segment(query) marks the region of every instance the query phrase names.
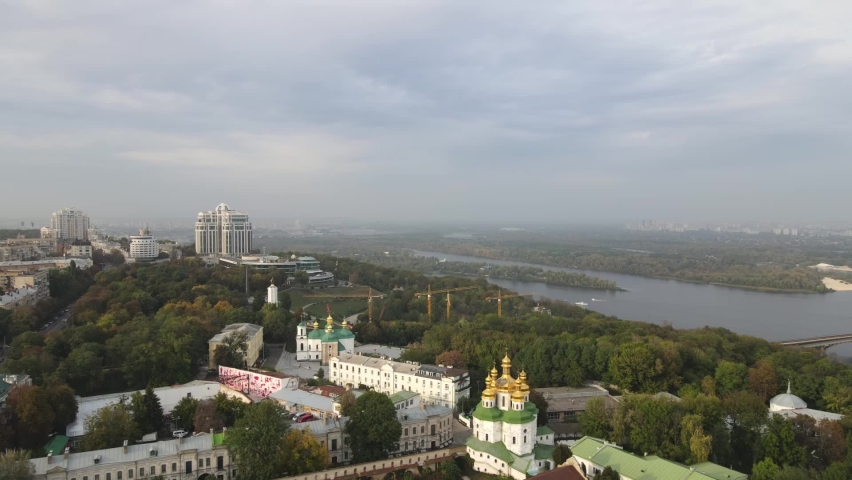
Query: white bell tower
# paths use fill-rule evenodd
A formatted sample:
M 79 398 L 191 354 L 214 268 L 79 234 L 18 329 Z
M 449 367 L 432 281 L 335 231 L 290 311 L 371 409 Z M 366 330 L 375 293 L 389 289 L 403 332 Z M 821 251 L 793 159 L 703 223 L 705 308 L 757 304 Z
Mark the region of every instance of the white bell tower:
M 270 285 L 268 289 L 267 303 L 275 305 L 276 307 L 279 305 L 278 294 L 278 288 L 274 283 L 274 279 L 272 279 Z

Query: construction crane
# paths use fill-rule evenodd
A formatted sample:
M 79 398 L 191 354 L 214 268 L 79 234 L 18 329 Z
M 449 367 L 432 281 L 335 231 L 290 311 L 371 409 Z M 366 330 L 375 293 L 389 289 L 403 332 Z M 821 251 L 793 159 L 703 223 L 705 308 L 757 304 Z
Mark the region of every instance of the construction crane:
M 305 295 L 304 298 L 330 298 L 337 299 L 352 298 L 367 299 L 368 303 L 368 313 L 369 319 L 372 323 L 373 315 L 373 298 L 383 298 L 385 295 L 374 295 L 371 287 L 368 294 L 319 294 Z
M 504 299 L 529 296 L 535 295 L 532 293 L 517 294 L 502 296 L 502 291 L 498 289 L 498 295 L 495 297 L 486 297 L 485 301 L 497 300 L 498 317 L 502 317 L 502 300 Z
M 428 285 L 426 292 L 415 293 L 415 297 L 427 296 L 427 312 L 431 323 L 432 319 L 432 295 L 447 293 L 447 318 L 449 321 L 451 309 L 450 293 L 455 292 L 469 290 L 478 288 L 474 286 L 462 287 L 433 291 L 431 289 L 431 285 Z

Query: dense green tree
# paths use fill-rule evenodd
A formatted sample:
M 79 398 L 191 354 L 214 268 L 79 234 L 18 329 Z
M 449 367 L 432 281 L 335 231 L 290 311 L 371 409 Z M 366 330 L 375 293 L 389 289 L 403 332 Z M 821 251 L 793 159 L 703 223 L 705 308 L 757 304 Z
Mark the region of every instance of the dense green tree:
M 220 415 L 226 427 L 233 426 L 239 418 L 241 418 L 248 406 L 247 404 L 237 398 L 230 397 L 221 392 L 213 398 L 216 408 L 217 415 Z
M 596 397 L 588 400 L 585 411 L 580 414 L 579 421 L 581 432 L 585 435 L 603 439 L 609 438 L 610 428 L 609 413 L 604 398 L 600 397 Z
M 280 457 L 280 461 L 283 466 L 283 471 L 290 475 L 296 475 L 324 470 L 329 464 L 329 454 L 327 449 L 322 445 L 309 433 L 296 429 L 290 429 L 284 437 L 284 446 Z
M 220 345 L 217 346 L 214 351 L 214 363 L 219 366 L 245 368 L 246 354 L 248 347 L 248 338 L 246 333 L 242 332 L 236 332 L 227 335 Z
M 463 355 L 459 351 L 455 350 L 450 350 L 444 352 L 437 356 L 436 363 L 447 366 L 452 366 L 456 368 L 466 368 L 466 362 Z
M 137 425 L 143 434 L 154 432 L 158 432 L 164 425 L 164 413 L 158 397 L 149 385 L 144 392 L 134 392 L 131 396 L 129 405 L 132 412 L 134 421 Z
M 299 270 L 295 272 L 294 277 L 293 277 L 296 282 L 303 287 L 307 285 L 309 280 L 308 276 L 306 272 L 302 270 Z
M 804 447 L 797 442 L 793 425 L 782 416 L 776 414 L 772 416 L 766 426 L 766 430 L 761 437 L 759 450 L 761 457 L 772 460 L 776 465 L 780 465 L 798 467 L 804 466 L 806 462 L 808 453 Z
M 548 413 L 547 415 L 549 405 L 547 401 L 542 394 L 541 394 L 534 389 L 530 389 L 529 400 L 538 407 L 537 424 L 539 426 L 543 426 L 547 425 L 548 417 Z
M 552 453 L 552 458 L 556 465 L 559 466 L 566 462 L 566 461 L 574 455 L 570 448 L 566 445 L 562 444 L 558 444 L 554 449 Z
M 620 480 L 620 474 L 615 470 L 608 466 L 594 476 L 594 480 Z
M 14 413 L 16 421 L 17 444 L 23 449 L 34 450 L 43 446 L 53 429 L 55 417 L 49 396 L 44 388 L 35 386 L 19 386 L 12 390 L 7 399 L 8 405 Z
M 769 363 L 762 360 L 758 360 L 753 367 L 748 369 L 748 382 L 749 390 L 757 394 L 763 401 L 767 401 L 777 393 L 778 383 L 776 372 L 774 367 Z
M 373 391 L 369 391 L 357 398 L 344 431 L 350 438 L 350 444 L 355 462 L 363 462 L 386 458 L 389 453 L 394 450 L 399 441 L 402 431 L 393 404 L 386 395 Z
M 119 403 L 105 406 L 86 418 L 84 422 L 86 434 L 82 444 L 84 450 L 93 450 L 117 447 L 122 445 L 125 440 L 131 444 L 141 437 L 140 429 L 134 420 L 133 415 L 128 406 L 123 403 Z
M 53 432 L 63 432 L 68 424 L 72 423 L 76 417 L 78 410 L 78 403 L 74 391 L 66 385 L 55 385 L 44 388 L 47 396 L 47 400 L 54 414 Z
M 750 478 L 753 480 L 776 480 L 782 469 L 771 459 L 768 458 L 763 460 L 755 465 Z
M 355 396 L 351 391 L 347 391 L 336 399 L 336 402 L 340 405 L 341 415 L 346 417 L 350 416 L 355 405 L 356 400 Z
M 276 402 L 267 401 L 253 404 L 247 407 L 243 416 L 238 420 L 233 429 L 229 429 L 225 442 L 240 472 L 240 478 L 250 480 L 269 480 L 284 472 L 278 471 L 281 467 L 277 460 L 286 454 L 284 437 L 287 432 L 286 411 Z
M 29 455 L 26 451 L 6 450 L 0 453 L 0 479 L 7 480 L 35 480 L 35 469 L 29 460 Z
M 747 366 L 741 363 L 724 360 L 717 365 L 714 378 L 717 394 L 723 396 L 732 392 L 744 390 L 748 383 L 748 376 L 749 374 Z
M 663 390 L 666 386 L 661 377 L 661 368 L 655 351 L 651 345 L 635 342 L 622 346 L 617 355 L 610 360 L 610 374 L 614 383 L 626 391 L 640 393 L 652 393 Z
M 455 461 L 447 461 L 440 464 L 439 471 L 442 479 L 451 480 L 461 480 L 463 476 L 463 473 L 461 469 Z
M 183 397 L 174 408 L 171 415 L 176 424 L 177 428 L 187 430 L 187 431 L 193 428 L 193 421 L 199 405 L 199 400 L 191 397 Z

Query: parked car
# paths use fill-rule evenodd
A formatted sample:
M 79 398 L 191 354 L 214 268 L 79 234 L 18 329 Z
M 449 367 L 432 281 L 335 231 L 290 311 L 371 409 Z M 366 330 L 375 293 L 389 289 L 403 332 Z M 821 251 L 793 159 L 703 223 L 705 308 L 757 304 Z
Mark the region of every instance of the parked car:
M 304 416 L 310 415 L 310 413 L 306 412 L 301 412 L 303 413 L 298 413 L 293 415 L 291 418 L 291 420 L 295 422 L 296 421 L 300 418 Z
M 302 416 L 296 420 L 296 423 L 302 423 L 311 421 L 316 420 L 314 416 L 308 413 Z
M 184 430 L 176 430 L 174 431 L 173 432 L 173 438 L 181 438 L 189 434 Z

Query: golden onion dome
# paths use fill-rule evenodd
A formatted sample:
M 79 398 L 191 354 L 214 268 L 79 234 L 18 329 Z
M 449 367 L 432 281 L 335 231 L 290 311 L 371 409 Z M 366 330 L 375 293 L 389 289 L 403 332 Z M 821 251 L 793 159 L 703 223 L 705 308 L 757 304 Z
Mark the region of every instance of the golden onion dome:
M 334 321 L 332 316 L 330 315 L 329 315 L 326 320 L 327 321 L 327 325 L 333 325 L 333 321 Z
M 525 397 L 524 392 L 520 390 L 516 390 L 511 396 L 511 400 L 515 402 L 523 402 L 525 401 Z
M 342 322 L 342 328 L 347 329 L 348 329 L 348 323 L 345 318 Z
M 491 370 L 490 373 L 491 378 L 496 378 L 498 374 L 498 372 L 496 368 L 496 365 L 494 365 Z
M 508 356 L 508 352 L 502 361 L 502 366 L 504 375 L 508 374 L 511 369 L 511 360 Z
M 320 327 L 318 320 L 315 320 L 314 324 L 313 322 L 313 329 L 319 329 Z
M 530 389 L 529 385 L 527 383 L 527 376 L 525 372 L 526 371 L 522 371 L 520 375 L 520 380 L 522 383 L 521 390 L 525 393 L 529 393 Z

